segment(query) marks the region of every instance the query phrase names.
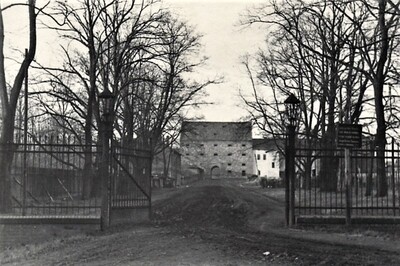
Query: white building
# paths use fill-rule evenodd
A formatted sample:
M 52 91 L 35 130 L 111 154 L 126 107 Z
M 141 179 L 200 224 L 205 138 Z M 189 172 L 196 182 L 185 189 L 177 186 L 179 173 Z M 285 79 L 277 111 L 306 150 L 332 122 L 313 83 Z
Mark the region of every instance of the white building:
M 265 177 L 269 179 L 279 179 L 282 175 L 284 171 L 284 159 L 279 150 L 277 146 L 277 141 L 273 139 L 253 139 L 253 149 L 256 161 L 256 165 L 259 177 Z

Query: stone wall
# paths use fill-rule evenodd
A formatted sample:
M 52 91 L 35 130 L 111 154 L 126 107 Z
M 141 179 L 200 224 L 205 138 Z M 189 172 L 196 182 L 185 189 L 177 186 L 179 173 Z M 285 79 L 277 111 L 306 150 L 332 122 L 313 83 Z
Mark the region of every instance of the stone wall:
M 194 122 L 184 127 L 187 131 L 182 134 L 181 141 L 182 168 L 187 169 L 193 167 L 197 167 L 203 169 L 205 178 L 244 178 L 256 174 L 256 170 L 255 159 L 252 147 L 251 127 L 251 123 L 203 122 Z

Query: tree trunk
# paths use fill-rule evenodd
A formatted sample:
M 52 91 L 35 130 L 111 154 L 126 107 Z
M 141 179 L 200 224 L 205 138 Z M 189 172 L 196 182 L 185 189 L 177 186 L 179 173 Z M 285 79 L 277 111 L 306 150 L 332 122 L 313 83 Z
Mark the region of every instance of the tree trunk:
M 302 184 L 302 188 L 308 190 L 312 189 L 311 188 L 311 183 L 312 165 L 312 152 L 311 150 L 307 152 L 307 156 L 305 160 L 303 177 Z
M 320 185 L 321 191 L 330 192 L 336 192 L 338 179 L 337 173 L 339 162 L 338 158 L 335 157 L 335 147 L 336 149 L 335 140 L 335 135 L 336 135 L 334 119 L 334 115 L 335 97 L 333 96 L 331 90 L 328 105 L 328 127 L 325 135 L 322 141 L 322 147 L 324 151 L 325 155 L 321 160 Z
M 369 143 L 369 151 L 367 155 L 367 157 L 372 158 L 369 160 L 365 160 L 365 166 L 363 164 L 363 168 L 365 167 L 366 171 L 366 187 L 365 196 L 371 196 L 372 194 L 373 186 L 373 182 L 374 162 L 374 158 L 375 142 L 371 140 Z
M 34 58 L 36 51 L 36 25 L 35 0 L 29 0 L 28 4 L 29 22 L 29 48 L 25 58 L 21 64 L 17 74 L 15 77 L 11 91 L 7 86 L 5 75 L 4 48 L 4 27 L 1 7 L 0 10 L 0 91 L 1 113 L 3 120 L 0 139 L 0 144 L 2 151 L 0 155 L 0 212 L 9 212 L 11 209 L 11 198 L 12 194 L 11 187 L 11 178 L 10 174 L 13 155 L 13 151 L 11 146 L 13 141 L 15 114 L 20 93 L 26 72 Z
M 1 149 L 0 156 L 0 209 L 0 213 L 7 213 L 11 211 L 11 198 L 12 194 L 11 179 L 11 167 L 13 155 L 12 147 L 14 127 L 14 121 L 12 112 L 8 112 L 3 118 L 3 124 L 2 126 L 0 148 Z
M 377 161 L 377 196 L 381 197 L 387 195 L 388 187 L 385 166 L 385 156 L 386 134 L 386 125 L 383 100 L 383 91 L 385 80 L 385 66 L 388 56 L 389 49 L 388 28 L 385 20 L 386 4 L 386 0 L 379 0 L 379 19 L 380 41 L 380 51 L 379 60 L 377 65 L 377 69 L 373 84 L 374 88 L 375 108 L 377 127 L 376 135 Z

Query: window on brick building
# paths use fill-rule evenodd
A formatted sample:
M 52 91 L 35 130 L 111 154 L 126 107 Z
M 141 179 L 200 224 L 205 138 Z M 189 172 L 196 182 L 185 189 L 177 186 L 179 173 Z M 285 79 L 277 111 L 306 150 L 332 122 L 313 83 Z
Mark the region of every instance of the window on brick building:
M 214 146 L 218 146 L 218 144 L 214 144 Z
M 214 153 L 214 156 L 218 156 L 218 153 Z
M 228 156 L 232 156 L 232 153 L 228 153 Z
M 233 164 L 229 163 L 228 162 L 228 166 L 231 166 Z
M 246 166 L 246 164 L 244 163 L 242 163 L 242 166 Z
M 233 172 L 230 170 L 228 170 L 227 173 L 230 174 Z
M 242 156 L 246 156 L 246 153 L 242 153 Z
M 228 144 L 228 147 L 231 147 L 232 145 L 233 144 Z
M 246 147 L 246 144 L 243 144 L 240 146 L 245 147 Z
M 242 176 L 246 176 L 246 171 L 244 170 L 242 170 Z

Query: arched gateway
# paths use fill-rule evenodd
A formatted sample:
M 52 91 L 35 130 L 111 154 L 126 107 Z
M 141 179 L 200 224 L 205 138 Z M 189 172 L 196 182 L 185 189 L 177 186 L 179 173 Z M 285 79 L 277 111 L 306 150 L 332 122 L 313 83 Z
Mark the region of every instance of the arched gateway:
M 213 166 L 211 169 L 210 175 L 212 180 L 213 179 L 220 178 L 220 167 L 218 166 Z

